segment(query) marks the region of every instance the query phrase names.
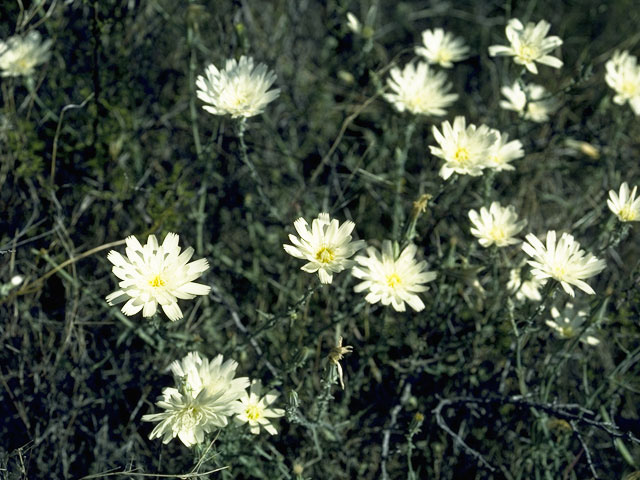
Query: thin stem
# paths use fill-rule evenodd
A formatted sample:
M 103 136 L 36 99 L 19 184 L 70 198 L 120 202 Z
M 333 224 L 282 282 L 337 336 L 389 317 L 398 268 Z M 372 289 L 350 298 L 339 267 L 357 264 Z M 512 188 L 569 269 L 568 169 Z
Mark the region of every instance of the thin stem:
M 405 166 L 409 151 L 411 138 L 415 129 L 415 119 L 412 119 L 406 128 L 405 132 L 404 145 L 402 149 L 396 148 L 395 154 L 396 160 L 396 178 L 393 223 L 393 238 L 400 242 L 400 230 L 402 223 L 403 212 L 402 203 L 402 193 L 405 182 Z

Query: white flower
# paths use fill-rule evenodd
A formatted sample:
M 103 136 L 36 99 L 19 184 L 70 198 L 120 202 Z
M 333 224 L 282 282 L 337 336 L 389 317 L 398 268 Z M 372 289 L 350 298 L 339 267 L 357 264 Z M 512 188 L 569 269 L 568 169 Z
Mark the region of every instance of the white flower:
M 453 127 L 448 121 L 442 122 L 442 134 L 434 125 L 433 134 L 440 147 L 429 146 L 432 154 L 445 160 L 445 164 L 441 168 L 439 173 L 442 178 L 447 179 L 454 173 L 464 174 L 479 176 L 487 165 L 487 160 L 491 154 L 492 148 L 497 140 L 496 135 L 485 125 L 477 127 L 471 123 L 467 128 L 465 117 L 459 116 L 454 119 Z
M 523 157 L 524 153 L 522 143 L 518 140 L 508 141 L 508 134 L 492 129 L 491 131 L 494 133 L 497 139 L 495 143 L 492 145 L 491 152 L 487 160 L 486 167 L 499 171 L 516 169 L 509 163 L 514 160 Z
M 394 93 L 385 93 L 384 98 L 393 105 L 400 112 L 408 111 L 414 114 L 441 116 L 446 114 L 446 109 L 458 98 L 458 94 L 448 93 L 452 87 L 447 81 L 447 75 L 443 72 L 434 72 L 427 63 L 418 61 L 417 65 L 410 63 L 406 65 L 402 71 L 395 66 L 390 72 L 390 76 L 387 80 L 387 84 Z
M 112 305 L 128 300 L 122 308 L 123 313 L 130 316 L 142 311 L 143 317 L 150 317 L 156 314 L 158 303 L 171 321 L 181 319 L 183 315 L 176 299 L 191 299 L 198 295 L 208 295 L 210 287 L 193 281 L 201 276 L 209 267 L 205 258 L 187 264 L 195 250 L 190 247 L 180 254 L 179 237 L 176 233 L 167 233 L 161 246 L 154 235 L 149 236 L 144 246 L 133 236 L 126 237 L 126 257 L 115 251 L 110 251 L 107 258 L 114 266 L 111 271 L 121 280 L 119 284 L 120 289 L 112 293 L 106 297 L 107 302 Z
M 280 93 L 280 89 L 268 90 L 276 79 L 275 73 L 268 71 L 266 65 L 261 63 L 254 67 L 254 60 L 249 57 L 241 56 L 238 62 L 234 59 L 226 60 L 225 70 L 219 71 L 212 63 L 205 70 L 206 77 L 198 76 L 196 82 L 198 98 L 210 105 L 204 105 L 203 109 L 214 115 L 230 115 L 234 118 L 255 116 L 263 112 L 267 104 L 276 99 Z
M 456 37 L 440 28 L 423 31 L 422 36 L 423 45 L 415 48 L 416 54 L 423 57 L 431 64 L 438 64 L 445 68 L 449 68 L 453 67 L 453 62 L 461 61 L 468 57 L 469 47 L 465 45 L 462 38 Z
M 501 92 L 508 100 L 501 100 L 500 105 L 503 109 L 515 111 L 524 119 L 539 123 L 545 122 L 549 120 L 549 115 L 556 110 L 557 104 L 548 91 L 542 86 L 535 84 L 527 84 L 522 87 L 517 80 L 512 86 L 506 86 L 502 87 Z
M 352 32 L 357 34 L 361 33 L 362 29 L 362 25 L 361 23 L 353 13 L 349 12 L 348 11 L 346 15 L 347 17 L 347 26 Z
M 425 261 L 416 262 L 415 257 L 418 248 L 412 244 L 408 245 L 396 259 L 391 241 L 385 240 L 383 244 L 381 253 L 374 247 L 367 248 L 368 256 L 360 255 L 354 258 L 358 265 L 353 267 L 352 274 L 357 278 L 365 280 L 354 287 L 355 292 L 369 291 L 364 300 L 372 304 L 381 301 L 384 306 L 391 304 L 396 311 L 401 312 L 405 311 L 405 301 L 416 311 L 424 310 L 425 305 L 417 293 L 428 290 L 428 287 L 422 284 L 432 281 L 436 278 L 436 272 L 426 271 L 427 265 Z
M 605 77 L 606 83 L 617 93 L 612 100 L 617 104 L 622 105 L 628 101 L 635 115 L 640 115 L 640 66 L 637 65 L 637 58 L 626 51 L 616 51 L 611 59 L 605 65 L 606 73 Z
M 474 210 L 470 210 L 468 214 L 473 225 L 471 229 L 471 234 L 478 238 L 479 243 L 484 247 L 488 247 L 494 244 L 498 247 L 502 247 L 521 242 L 513 236 L 517 235 L 524 227 L 527 221 L 518 221 L 518 216 L 513 206 L 502 207 L 499 202 L 493 201 L 488 211 L 486 207 L 481 208 L 479 213 Z
M 243 396 L 240 398 L 235 419 L 236 423 L 242 424 L 249 423 L 251 434 L 259 434 L 261 427 L 272 435 L 277 434 L 277 430 L 271 423 L 270 418 L 276 418 L 284 415 L 284 410 L 270 407 L 279 395 L 275 391 L 271 391 L 260 398 L 262 386 L 260 381 L 253 380 L 248 394 L 245 389 Z
M 347 220 L 341 226 L 337 219 L 331 219 L 328 213 L 321 213 L 312 222 L 311 230 L 308 229 L 308 225 L 305 219 L 299 218 L 293 223 L 300 237 L 290 234 L 289 239 L 293 245 L 283 244 L 284 250 L 292 256 L 308 261 L 301 268 L 304 272 L 313 273 L 318 272 L 321 283 L 326 284 L 332 283 L 334 273 L 338 273 L 351 266 L 354 262 L 348 259 L 357 251 L 365 246 L 364 240 L 352 241 L 351 233 L 356 225 L 352 222 Z
M 620 186 L 619 195 L 613 190 L 609 190 L 609 199 L 607 202 L 610 210 L 617 216 L 619 220 L 623 222 L 640 221 L 640 198 L 635 198 L 636 196 L 637 186 L 634 186 L 630 194 L 628 184 L 625 182 Z
M 511 45 L 509 47 L 500 45 L 489 46 L 489 56 L 513 56 L 515 63 L 525 66 L 531 73 L 536 74 L 538 73 L 535 61 L 555 68 L 560 68 L 564 64 L 561 60 L 548 54 L 557 47 L 562 45 L 563 41 L 557 36 L 546 37 L 551 25 L 543 19 L 535 25 L 532 21 L 524 27 L 518 19 L 510 19 L 506 27 L 506 35 Z
M 581 333 L 580 341 L 589 345 L 597 345 L 601 342 L 596 337 L 587 334 L 593 329 L 588 326 L 585 332 L 581 332 L 587 316 L 587 312 L 583 310 L 577 310 L 571 303 L 567 303 L 561 313 L 555 306 L 551 308 L 551 315 L 554 320 L 546 320 L 545 323 L 554 330 L 557 336 L 562 339 L 570 339 Z
M 574 285 L 588 294 L 595 294 L 595 292 L 584 280 L 601 272 L 606 266 L 606 262 L 581 249 L 579 243 L 575 241 L 573 236 L 564 232 L 556 245 L 556 232 L 552 230 L 547 232 L 546 239 L 546 247 L 534 234 L 528 234 L 526 238 L 527 242 L 523 243 L 522 249 L 535 260 L 528 261 L 529 265 L 533 267 L 532 272 L 533 277 L 541 280 L 551 278 L 560 282 L 565 292 L 574 297 L 574 291 L 570 285 Z
M 165 444 L 177 436 L 188 447 L 203 442 L 205 434 L 228 424 L 228 418 L 236 413 L 240 399 L 249 383 L 247 377 L 233 378 L 238 364 L 233 359 L 222 363 L 222 356 L 218 355 L 213 361 L 203 358 L 196 352 L 191 352 L 180 361 L 174 361 L 170 367 L 180 385 L 180 389 L 166 387 L 156 405 L 166 410 L 160 413 L 144 415 L 142 421 L 159 422 L 150 434 L 150 439 L 162 437 Z
M 510 271 L 510 278 L 507 284 L 508 290 L 515 294 L 516 300 L 523 301 L 526 299 L 534 301 L 539 301 L 542 299 L 540 289 L 546 284 L 546 280 L 541 280 L 534 277 L 523 281 L 520 268 L 515 268 Z
M 19 76 L 29 76 L 33 74 L 36 66 L 45 62 L 49 59 L 51 53 L 50 48 L 52 44 L 52 40 L 47 40 L 41 43 L 41 36 L 39 32 L 32 30 L 25 37 L 17 36 L 10 37 L 6 42 L 0 41 L 0 68 L 2 77 Z

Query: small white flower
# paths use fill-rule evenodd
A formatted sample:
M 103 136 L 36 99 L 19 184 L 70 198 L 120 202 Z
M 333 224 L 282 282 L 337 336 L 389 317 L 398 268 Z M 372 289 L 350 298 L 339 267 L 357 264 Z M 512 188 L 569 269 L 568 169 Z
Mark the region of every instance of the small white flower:
M 15 275 L 10 279 L 10 283 L 15 287 L 20 285 L 24 281 L 24 277 L 20 275 Z
M 443 72 L 434 72 L 426 62 L 419 62 L 415 65 L 409 62 L 402 71 L 395 66 L 390 72 L 390 76 L 387 80 L 387 84 L 393 93 L 385 93 L 384 98 L 393 105 L 400 112 L 408 111 L 414 114 L 441 116 L 446 114 L 446 109 L 458 98 L 457 94 L 449 93 L 451 86 L 447 81 L 447 75 Z
M 565 292 L 574 297 L 574 291 L 570 285 L 574 285 L 588 294 L 595 294 L 595 291 L 583 280 L 599 274 L 606 266 L 606 262 L 581 249 L 579 243 L 575 241 L 573 236 L 567 233 L 563 233 L 560 239 L 556 244 L 556 232 L 552 230 L 547 232 L 546 239 L 546 247 L 534 234 L 528 234 L 526 238 L 527 242 L 523 243 L 522 250 L 534 259 L 527 262 L 533 268 L 531 274 L 536 278 L 540 280 L 552 278 L 560 282 Z
M 577 310 L 571 303 L 567 303 L 561 313 L 555 306 L 551 308 L 551 315 L 554 320 L 546 320 L 545 323 L 554 330 L 557 336 L 562 339 L 570 339 L 581 333 L 584 324 L 587 318 L 588 313 L 583 310 Z M 593 329 L 588 326 L 586 330 L 580 338 L 580 341 L 592 346 L 600 344 L 600 340 L 593 336 L 588 334 Z
M 526 221 L 518 221 L 518 216 L 513 206 L 502 207 L 499 202 L 493 201 L 488 211 L 486 207 L 482 207 L 479 213 L 474 210 L 470 210 L 468 214 L 473 225 L 471 229 L 471 234 L 478 238 L 479 243 L 484 247 L 488 247 L 494 244 L 498 247 L 502 247 L 514 244 L 521 241 L 513 237 L 519 233 L 526 226 Z
M 465 45 L 462 38 L 456 37 L 440 28 L 432 30 L 425 30 L 422 34 L 423 45 L 415 48 L 416 54 L 423 57 L 431 64 L 438 64 L 445 68 L 449 68 L 453 67 L 453 62 L 457 62 L 468 58 L 469 47 Z
M 193 281 L 201 276 L 210 267 L 204 258 L 187 264 L 195 250 L 190 247 L 180 254 L 179 237 L 176 233 L 167 233 L 161 246 L 154 235 L 150 235 L 144 247 L 133 235 L 126 238 L 126 257 L 111 249 L 107 258 L 114 266 L 111 271 L 120 279 L 119 285 L 120 289 L 107 296 L 106 301 L 111 305 L 126 301 L 121 311 L 126 315 L 130 316 L 142 311 L 143 317 L 150 317 L 156 314 L 158 303 L 171 321 L 181 319 L 183 315 L 176 299 L 191 299 L 198 295 L 208 295 L 210 287 Z
M 0 41 L 0 68 L 2 77 L 21 76 L 29 76 L 33 74 L 36 66 L 47 61 L 51 55 L 50 48 L 52 44 L 52 40 L 47 40 L 41 43 L 41 36 L 38 31 L 32 30 L 25 37 L 17 36 L 10 37 L 6 42 Z
M 486 166 L 497 171 L 510 170 L 516 169 L 509 163 L 514 160 L 523 157 L 524 153 L 522 143 L 518 140 L 513 140 L 509 142 L 508 135 L 492 128 L 492 131 L 498 140 L 492 145 L 491 152 L 487 160 Z
M 308 225 L 305 219 L 299 218 L 294 222 L 294 226 L 300 237 L 290 234 L 289 239 L 293 245 L 283 244 L 284 250 L 292 256 L 308 261 L 301 268 L 304 272 L 313 273 L 318 272 L 321 283 L 326 284 L 332 283 L 334 273 L 338 273 L 350 267 L 354 262 L 348 259 L 360 249 L 365 247 L 364 240 L 352 241 L 351 233 L 356 225 L 352 222 L 347 220 L 341 226 L 337 219 L 331 219 L 328 213 L 320 213 L 318 217 L 312 221 L 311 231 L 308 229 Z
M 188 447 L 202 442 L 205 435 L 215 429 L 226 426 L 230 417 L 236 413 L 240 399 L 249 384 L 248 377 L 233 378 L 238 364 L 233 359 L 222 363 L 222 356 L 218 355 L 212 362 L 195 352 L 191 352 L 180 361 L 174 361 L 170 367 L 180 385 L 180 389 L 166 387 L 156 405 L 166 410 L 160 413 L 143 415 L 142 421 L 159 422 L 150 434 L 150 439 L 162 437 L 164 444 L 177 436 Z
M 485 125 L 477 127 L 471 123 L 467 128 L 465 117 L 459 116 L 454 119 L 453 127 L 448 121 L 442 122 L 442 134 L 434 125 L 433 134 L 440 147 L 429 146 L 432 154 L 445 160 L 445 164 L 441 168 L 439 173 L 442 178 L 446 180 L 454 173 L 464 174 L 479 176 L 487 165 L 487 160 L 491 154 L 492 148 L 497 140 L 496 134 Z
M 270 419 L 284 416 L 284 410 L 270 407 L 279 395 L 275 391 L 271 391 L 260 398 L 262 386 L 260 381 L 254 380 L 251 385 L 249 393 L 245 390 L 243 395 L 240 399 L 235 418 L 236 423 L 242 424 L 249 423 L 251 434 L 259 434 L 261 428 L 267 431 L 269 434 L 274 435 L 278 433 L 276 429 L 271 423 Z
M 548 122 L 550 114 L 556 110 L 557 104 L 548 91 L 542 86 L 535 84 L 527 84 L 522 87 L 517 80 L 512 86 L 506 86 L 502 87 L 501 92 L 508 100 L 501 100 L 500 105 L 503 109 L 515 111 L 524 119 L 539 123 Z
M 625 181 L 620 187 L 619 194 L 612 190 L 609 191 L 609 199 L 607 202 L 609 209 L 617 216 L 619 220 L 623 222 L 640 221 L 640 198 L 635 198 L 636 196 L 637 186 L 634 186 L 630 194 L 628 185 Z
M 361 23 L 353 13 L 349 12 L 348 11 L 346 15 L 347 17 L 347 26 L 352 32 L 357 34 L 361 33 L 362 29 L 362 25 Z
M 551 25 L 547 21 L 542 20 L 536 24 L 529 22 L 525 28 L 518 19 L 510 19 L 505 29 L 507 38 L 511 44 L 510 46 L 496 45 L 489 47 L 489 56 L 513 56 L 516 64 L 524 65 L 531 73 L 536 74 L 538 73 L 535 62 L 548 65 L 554 68 L 562 68 L 563 62 L 557 58 L 548 54 L 563 43 L 562 39 L 556 36 L 546 37 Z
M 628 101 L 635 115 L 640 115 L 640 66 L 637 65 L 637 58 L 626 51 L 616 51 L 611 59 L 605 65 L 606 73 L 605 77 L 606 83 L 617 93 L 612 100 L 617 104 L 622 105 Z
M 516 299 L 518 301 L 523 301 L 526 299 L 534 301 L 540 301 L 542 298 L 540 290 L 546 283 L 546 280 L 541 280 L 534 277 L 527 280 L 523 280 L 521 274 L 521 268 L 515 268 L 510 271 L 510 278 L 507 287 L 510 292 L 515 293 Z
M 276 99 L 280 93 L 280 89 L 268 90 L 277 78 L 274 72 L 268 71 L 266 65 L 261 63 L 254 67 L 254 60 L 249 57 L 241 56 L 238 62 L 234 59 L 226 60 L 225 70 L 219 70 L 211 63 L 205 70 L 206 77 L 198 76 L 196 82 L 198 98 L 208 104 L 202 108 L 213 115 L 224 115 L 229 114 L 232 118 L 249 117 L 261 114 L 264 110 L 267 104 Z
M 355 292 L 369 291 L 364 300 L 370 303 L 382 302 L 386 307 L 391 304 L 396 311 L 401 312 L 405 311 L 405 301 L 416 311 L 424 310 L 425 305 L 417 293 L 428 290 L 428 286 L 422 285 L 436 279 L 436 272 L 426 271 L 427 263 L 423 261 L 417 262 L 415 258 L 417 247 L 412 244 L 408 245 L 396 259 L 391 241 L 385 240 L 382 246 L 382 253 L 373 247 L 366 248 L 368 256 L 360 255 L 354 258 L 358 265 L 353 267 L 352 274 L 357 278 L 365 280 L 354 287 Z

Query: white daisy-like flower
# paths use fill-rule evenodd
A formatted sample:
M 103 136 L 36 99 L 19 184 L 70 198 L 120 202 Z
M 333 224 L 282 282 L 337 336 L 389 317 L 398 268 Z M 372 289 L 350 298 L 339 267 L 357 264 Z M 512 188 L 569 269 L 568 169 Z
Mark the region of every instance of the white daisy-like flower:
M 493 129 L 491 130 L 495 135 L 498 140 L 492 145 L 491 152 L 486 163 L 486 167 L 499 171 L 516 169 L 509 163 L 516 159 L 524 157 L 524 153 L 522 143 L 518 140 L 509 141 L 508 134 Z
M 23 37 L 19 36 L 13 36 L 8 38 L 6 42 L 0 40 L 0 68 L 2 77 L 29 76 L 33 74 L 36 66 L 46 62 L 51 56 L 50 48 L 52 44 L 52 40 L 41 41 L 41 36 L 38 31 L 32 30 Z
M 205 76 L 198 76 L 196 82 L 198 98 L 208 104 L 202 108 L 213 115 L 231 115 L 232 118 L 251 117 L 262 113 L 268 103 L 276 99 L 280 93 L 280 89 L 268 90 L 276 80 L 276 74 L 268 70 L 265 64 L 260 63 L 255 66 L 252 57 L 241 56 L 239 60 L 227 59 L 224 70 L 219 70 L 215 65 L 211 64 L 205 69 Z
M 577 310 L 571 303 L 567 303 L 561 313 L 555 306 L 551 308 L 550 314 L 553 318 L 544 322 L 555 331 L 557 337 L 565 340 L 570 339 L 581 333 L 584 324 L 587 319 L 588 312 L 584 310 Z M 580 338 L 580 341 L 589 345 L 594 346 L 599 344 L 600 340 L 589 334 L 593 329 L 589 326 Z
M 514 244 L 521 241 L 514 237 L 525 227 L 526 221 L 518 221 L 518 216 L 513 206 L 502 207 L 499 202 L 493 201 L 489 209 L 482 207 L 479 213 L 474 210 L 470 210 L 468 215 L 473 225 L 471 229 L 471 234 L 478 238 L 478 242 L 485 248 L 495 244 L 498 248 Z
M 628 101 L 635 115 L 640 115 L 640 67 L 637 63 L 637 58 L 626 51 L 616 51 L 613 56 L 605 65 L 606 73 L 605 77 L 606 83 L 617 93 L 612 100 L 617 104 L 622 105 Z
M 579 243 L 575 241 L 573 236 L 567 233 L 563 233 L 560 239 L 556 244 L 556 232 L 552 230 L 547 232 L 546 239 L 546 246 L 533 234 L 528 234 L 521 248 L 534 259 L 527 262 L 533 268 L 531 272 L 534 277 L 541 280 L 551 278 L 558 281 L 569 295 L 574 296 L 574 290 L 570 285 L 574 285 L 588 294 L 595 294 L 595 291 L 583 280 L 599 274 L 606 266 L 606 262 L 581 249 Z
M 429 146 L 431 153 L 436 156 L 445 160 L 445 164 L 440 168 L 439 175 L 446 180 L 454 173 L 465 174 L 479 176 L 487 165 L 487 160 L 491 154 L 493 145 L 497 142 L 496 134 L 485 125 L 478 127 L 472 124 L 467 127 L 465 117 L 459 116 L 454 119 L 453 127 L 447 120 L 442 123 L 442 133 L 434 126 L 432 132 L 439 147 Z
M 540 290 L 545 285 L 547 281 L 533 277 L 527 280 L 522 280 L 522 273 L 520 268 L 515 268 L 510 271 L 509 280 L 507 284 L 507 288 L 510 292 L 515 293 L 516 301 L 523 301 L 526 299 L 534 301 L 540 301 L 542 298 Z
M 536 62 L 550 66 L 554 68 L 561 68 L 564 62 L 548 54 L 564 42 L 557 36 L 546 37 L 551 25 L 543 19 L 536 24 L 530 22 L 525 26 L 517 19 L 510 19 L 505 29 L 507 38 L 511 46 L 495 45 L 489 47 L 489 56 L 513 56 L 516 64 L 524 65 L 531 73 L 536 74 L 538 73 Z
M 634 186 L 632 191 L 630 193 L 628 184 L 625 181 L 620 187 L 618 195 L 614 190 L 609 190 L 609 199 L 607 202 L 609 209 L 617 216 L 620 221 L 625 222 L 640 221 L 640 198 L 636 198 L 637 186 Z
M 419 62 L 415 65 L 409 62 L 402 71 L 395 66 L 390 72 L 390 76 L 387 80 L 387 84 L 393 93 L 385 93 L 384 98 L 393 105 L 400 112 L 408 111 L 414 114 L 441 116 L 446 114 L 446 109 L 458 98 L 458 94 L 450 93 L 451 85 L 447 80 L 445 72 L 434 72 L 426 62 Z
M 368 290 L 365 300 L 373 304 L 379 302 L 386 306 L 391 304 L 396 311 L 401 312 L 405 311 L 405 301 L 416 311 L 424 310 L 425 306 L 418 293 L 429 289 L 425 284 L 436 279 L 436 273 L 432 271 L 427 271 L 427 263 L 423 261 L 418 262 L 415 258 L 417 247 L 413 244 L 408 245 L 396 259 L 394 248 L 391 241 L 384 240 L 381 253 L 374 247 L 367 248 L 368 256 L 360 255 L 355 258 L 357 265 L 352 268 L 352 275 L 364 281 L 354 287 L 354 292 L 360 292 Z
M 321 283 L 326 284 L 332 283 L 334 273 L 338 273 L 352 266 L 354 262 L 348 259 L 356 252 L 365 246 L 365 242 L 361 240 L 353 241 L 351 234 L 355 226 L 354 222 L 346 220 L 341 226 L 337 219 L 331 219 L 328 213 L 321 213 L 312 222 L 310 231 L 305 218 L 299 218 L 294 222 L 294 226 L 300 237 L 290 234 L 289 239 L 293 245 L 283 244 L 284 250 L 292 256 L 308 261 L 301 268 L 304 272 L 313 273 L 318 272 Z
M 221 354 L 210 362 L 195 352 L 191 352 L 180 361 L 174 361 L 170 367 L 180 385 L 180 389 L 170 387 L 164 389 L 162 395 L 156 405 L 166 411 L 160 413 L 143 415 L 142 421 L 159 422 L 150 434 L 150 439 L 162 437 L 164 444 L 177 436 L 188 447 L 203 442 L 205 434 L 228 425 L 228 419 L 237 412 L 239 401 L 249 384 L 248 377 L 233 378 L 238 364 L 231 359 L 223 363 Z
M 201 276 L 209 267 L 207 260 L 203 259 L 188 263 L 195 250 L 190 247 L 180 254 L 179 237 L 176 233 L 167 233 L 161 246 L 154 235 L 149 236 L 144 246 L 133 236 L 126 237 L 126 257 L 115 251 L 110 251 L 107 258 L 114 266 L 111 271 L 121 280 L 119 284 L 120 289 L 107 296 L 106 301 L 111 305 L 126 301 L 121 311 L 126 315 L 130 316 L 142 311 L 143 317 L 150 317 L 156 314 L 158 303 L 171 322 L 182 318 L 183 314 L 176 299 L 191 299 L 198 295 L 208 295 L 210 287 L 193 281 Z
M 536 84 L 527 84 L 522 87 L 517 80 L 512 86 L 505 86 L 501 88 L 501 92 L 506 98 L 506 100 L 501 100 L 500 105 L 503 109 L 515 111 L 524 119 L 539 123 L 547 122 L 550 116 L 557 108 L 557 103 L 545 88 Z
M 254 380 L 251 385 L 249 393 L 245 390 L 243 395 L 240 399 L 235 419 L 236 423 L 242 424 L 248 423 L 252 434 L 259 434 L 261 429 L 266 430 L 269 434 L 274 435 L 278 433 L 276 429 L 272 424 L 270 419 L 275 418 L 282 417 L 285 413 L 283 409 L 270 407 L 279 395 L 273 390 L 261 397 L 262 386 L 260 381 Z
M 457 62 L 468 58 L 469 48 L 465 44 L 463 39 L 443 30 L 441 27 L 436 29 L 423 31 L 422 36 L 423 46 L 419 46 L 415 48 L 416 54 L 425 58 L 428 63 L 433 64 L 438 64 L 445 68 L 449 68 L 453 67 L 453 62 Z

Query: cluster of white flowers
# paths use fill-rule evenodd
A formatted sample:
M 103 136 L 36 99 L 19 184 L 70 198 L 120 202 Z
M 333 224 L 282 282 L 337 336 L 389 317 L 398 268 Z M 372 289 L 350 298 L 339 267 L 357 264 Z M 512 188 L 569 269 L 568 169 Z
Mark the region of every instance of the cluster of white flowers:
M 47 61 L 51 56 L 50 48 L 52 44 L 52 40 L 41 41 L 41 36 L 38 31 L 32 30 L 23 37 L 18 35 L 10 37 L 6 41 L 0 41 L 0 68 L 2 77 L 30 76 L 35 72 L 35 67 Z
M 546 280 L 542 280 L 538 278 L 534 277 L 527 279 L 522 278 L 522 268 L 515 268 L 510 271 L 509 280 L 507 284 L 507 289 L 515 295 L 516 300 L 521 302 L 526 300 L 537 301 L 542 300 L 540 289 L 546 284 Z
M 223 361 L 222 354 L 210 361 L 196 352 L 191 352 L 181 360 L 172 362 L 170 368 L 175 378 L 177 387 L 169 387 L 164 389 L 156 406 L 165 410 L 160 413 L 143 415 L 142 421 L 159 422 L 151 432 L 150 439 L 162 437 L 163 443 L 167 443 L 176 436 L 188 447 L 203 442 L 205 435 L 216 429 L 225 427 L 233 416 L 236 423 L 249 423 L 251 432 L 258 434 L 261 427 L 271 434 L 277 434 L 276 430 L 269 419 L 284 415 L 283 409 L 271 408 L 271 404 L 276 400 L 277 394 L 271 392 L 260 398 L 260 382 L 251 383 L 250 391 L 245 390 L 250 386 L 248 377 L 235 377 L 238 364 L 232 360 Z
M 501 108 L 517 112 L 520 117 L 535 122 L 540 123 L 547 122 L 550 115 L 557 109 L 557 103 L 548 91 L 542 86 L 535 84 L 530 84 L 522 85 L 517 81 L 510 86 L 506 86 L 502 87 L 501 92 L 507 100 L 500 100 Z
M 616 104 L 623 105 L 628 102 L 635 115 L 640 115 L 640 67 L 637 63 L 637 58 L 626 51 L 616 51 L 611 59 L 605 65 L 606 72 L 605 81 L 616 93 L 613 100 Z

